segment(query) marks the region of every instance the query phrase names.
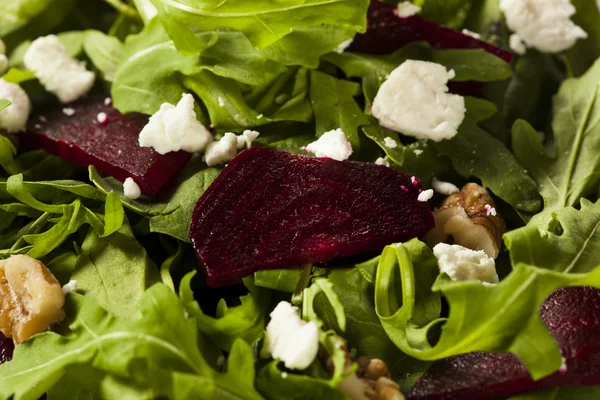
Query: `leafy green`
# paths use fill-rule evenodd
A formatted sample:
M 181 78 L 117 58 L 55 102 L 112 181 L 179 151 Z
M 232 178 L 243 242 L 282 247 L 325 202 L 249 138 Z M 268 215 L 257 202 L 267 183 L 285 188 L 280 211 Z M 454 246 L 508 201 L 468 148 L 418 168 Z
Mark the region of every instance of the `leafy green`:
M 0 111 L 10 106 L 11 102 L 8 100 L 0 99 Z
M 0 165 L 6 172 L 10 174 L 14 174 L 19 173 L 19 167 L 15 164 L 14 158 L 17 152 L 15 147 L 11 141 L 4 135 L 0 135 Z M 8 101 L 8 104 L 4 103 L 4 106 L 7 107 L 11 104 Z
M 164 285 L 158 284 L 143 293 L 137 304 L 140 317 L 123 319 L 112 315 L 97 305 L 92 298 L 75 295 L 68 296 L 66 305 L 70 331 L 65 337 L 51 331 L 38 335 L 16 348 L 14 360 L 0 366 L 0 399 L 7 399 L 13 396 L 17 399 L 37 399 L 58 382 L 67 367 L 82 364 L 92 365 L 94 369 L 151 389 L 157 397 L 161 395 L 176 399 L 198 398 L 227 399 L 233 398 L 258 399 L 263 398 L 254 390 L 254 375 L 253 358 L 250 348 L 242 341 L 238 341 L 233 345 L 229 360 L 229 365 L 236 366 L 225 373 L 219 373 L 210 366 L 211 360 L 204 359 L 195 322 L 185 317 L 185 312 L 176 295 Z
M 280 270 L 264 270 L 255 272 L 254 277 L 254 284 L 258 286 L 289 293 L 293 293 L 295 290 L 298 282 L 301 278 L 302 270 L 298 269 L 282 269 Z
M 423 243 L 414 240 L 403 245 L 399 244 L 389 246 L 384 249 L 378 268 L 375 298 L 377 314 L 390 339 L 406 354 L 424 360 L 434 360 L 474 351 L 509 351 L 517 355 L 528 369 L 534 379 L 539 379 L 557 370 L 562 362 L 557 345 L 541 320 L 538 311 L 545 298 L 556 289 L 562 286 L 586 285 L 600 287 L 600 267 L 587 274 L 567 274 L 550 271 L 524 264 L 517 265 L 511 274 L 495 287 L 485 286 L 479 281 L 453 282 L 443 276 L 434 283 L 437 266 L 436 259 Z M 450 312 L 441 330 L 439 340 L 432 346 L 429 337 L 444 320 L 438 318 L 440 292 L 449 303 Z M 400 299 L 396 291 L 393 278 L 396 273 L 400 274 L 402 288 Z
M 588 39 L 581 39 L 577 41 L 573 47 L 566 51 L 566 57 L 569 63 L 569 66 L 574 76 L 579 76 L 586 72 L 589 67 L 600 57 L 600 11 L 597 5 L 590 1 L 582 0 L 573 0 L 572 2 L 577 11 L 572 18 L 574 23 L 583 28 L 588 35 Z
M 179 290 L 181 302 L 188 314 L 196 321 L 198 329 L 225 351 L 230 351 L 236 340 L 241 339 L 254 346 L 263 335 L 266 313 L 270 298 L 270 291 L 256 286 L 248 279 L 244 282 L 249 291 L 247 295 L 240 297 L 240 305 L 233 307 L 228 307 L 225 299 L 221 299 L 217 306 L 216 318 L 205 314 L 198 303 L 194 299 L 190 284 L 195 272 L 186 275 L 181 281 Z
M 479 2 L 475 0 L 414 0 L 413 2 L 422 7 L 421 14 L 425 18 L 433 20 L 443 25 L 446 25 L 454 29 L 460 29 L 464 24 L 474 4 Z
M 600 386 L 577 386 L 575 387 L 562 387 L 538 391 L 531 393 L 526 393 L 512 397 L 508 400 L 571 400 L 592 399 L 600 396 Z
M 83 43 L 83 49 L 96 67 L 101 71 L 105 81 L 113 82 L 116 76 L 117 69 L 123 53 L 123 44 L 116 38 L 95 30 L 86 31 Z

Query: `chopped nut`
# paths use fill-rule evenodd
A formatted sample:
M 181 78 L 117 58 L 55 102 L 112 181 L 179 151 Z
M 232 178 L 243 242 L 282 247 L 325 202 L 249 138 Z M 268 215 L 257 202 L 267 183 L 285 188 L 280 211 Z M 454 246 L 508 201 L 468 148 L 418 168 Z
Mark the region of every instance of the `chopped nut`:
M 398 384 L 386 377 L 382 377 L 377 380 L 376 385 L 376 394 L 378 400 L 403 400 L 405 399 L 401 392 Z
M 379 359 L 373 357 L 365 369 L 365 377 L 369 379 L 376 380 L 382 377 L 389 377 L 390 373 L 386 363 Z
M 50 325 L 62 320 L 65 315 L 63 309 L 65 299 L 60 285 L 56 279 L 43 263 L 33 258 L 23 255 L 15 255 L 6 260 L 0 260 L 0 330 L 7 337 L 12 337 L 15 343 L 19 344 L 36 334 L 47 330 Z
M 475 250 L 484 250 L 488 256 L 496 258 L 502 245 L 502 236 L 506 229 L 504 219 L 495 211 L 495 204 L 487 191 L 482 187 L 474 183 L 470 183 L 463 186 L 459 193 L 452 194 L 445 199 L 441 206 L 434 214 L 436 227 L 425 236 L 425 241 L 432 247 L 438 243 L 445 242 L 452 238 L 456 244 Z M 489 212 L 492 208 L 495 212 Z

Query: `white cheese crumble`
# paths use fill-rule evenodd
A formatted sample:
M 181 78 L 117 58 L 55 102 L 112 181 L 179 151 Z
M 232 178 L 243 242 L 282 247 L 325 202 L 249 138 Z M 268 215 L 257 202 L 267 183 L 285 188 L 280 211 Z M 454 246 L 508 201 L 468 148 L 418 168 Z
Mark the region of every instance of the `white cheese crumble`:
M 417 157 L 421 155 L 424 151 L 420 149 L 414 149 L 413 152 Z
M 481 35 L 475 32 L 471 31 L 467 29 L 463 29 L 462 32 L 463 34 L 474 38 L 479 40 L 481 39 Z
M 421 202 L 426 202 L 432 198 L 434 193 L 435 192 L 431 189 L 429 189 L 421 192 L 418 196 L 418 201 Z
M 354 39 L 352 38 L 349 39 L 344 41 L 339 44 L 334 51 L 339 54 L 342 54 L 352 43 Z
M 372 113 L 383 127 L 420 139 L 430 139 L 436 142 L 454 137 L 464 118 L 466 111 L 464 97 L 448 93 L 447 83 L 454 75 L 453 71 L 447 71 L 444 66 L 431 62 L 407 60 L 393 71 L 388 78 L 381 86 L 373 102 Z
M 19 85 L 0 79 L 0 99 L 10 100 L 11 104 L 0 112 L 0 130 L 3 130 L 9 133 L 16 133 L 25 129 L 29 115 L 31 111 L 31 103 L 26 93 Z
M 247 149 L 251 147 L 253 142 L 260 134 L 259 132 L 251 130 L 245 130 L 242 134 L 237 136 L 237 150 L 241 149 L 246 145 Z
M 111 106 L 112 104 L 112 99 L 111 97 L 107 97 L 106 99 L 105 97 L 104 104 L 106 106 Z
M 227 131 L 222 138 L 209 144 L 204 155 L 204 160 L 208 166 L 213 166 L 225 163 L 233 159 L 237 154 L 238 137 L 233 133 Z
M 441 181 L 434 177 L 431 183 L 431 185 L 435 192 L 437 192 L 443 195 L 450 195 L 456 193 L 460 191 L 458 187 L 453 184 L 449 182 Z
M 140 133 L 139 138 L 139 145 L 143 147 L 151 147 L 161 154 L 165 154 L 169 152 L 183 150 L 189 152 L 197 152 L 204 151 L 213 138 L 211 133 L 196 119 L 196 114 L 194 110 L 194 97 L 190 94 L 184 94 L 176 107 L 169 103 L 163 103 L 158 111 L 150 117 L 149 121 Z
M 72 116 L 76 114 L 75 109 L 68 107 L 69 108 L 64 108 L 62 109 L 62 113 L 67 116 Z
M 390 163 L 384 158 L 383 157 L 379 157 L 375 162 L 375 164 L 384 166 L 389 167 L 390 167 Z
M 140 197 L 141 195 L 141 189 L 133 179 L 133 178 L 129 177 L 124 181 L 123 186 L 124 195 L 130 199 L 134 200 Z
M 384 139 L 384 143 L 387 148 L 396 148 L 397 146 L 397 142 L 393 139 L 390 137 L 385 137 Z
M 489 204 L 485 204 L 484 208 L 486 211 L 486 215 L 489 216 L 496 216 L 497 214 L 497 212 L 495 208 Z
M 26 67 L 34 73 L 46 90 L 56 95 L 62 103 L 68 103 L 74 101 L 87 94 L 93 85 L 95 80 L 95 75 L 93 72 L 86 70 L 85 64 L 77 60 L 71 56 L 66 48 L 54 34 L 49 36 L 41 37 L 33 41 L 24 56 L 24 63 Z
M 283 301 L 278 304 L 270 315 L 271 319 L 266 328 L 264 343 L 260 353 L 262 358 L 272 357 L 283 361 L 286 368 L 301 370 L 306 369 L 315 359 L 317 355 L 319 344 L 319 329 L 316 323 L 312 321 L 308 322 L 302 320 L 297 313 L 297 308 L 292 306 L 290 303 Z
M 444 243 L 439 243 L 433 248 L 433 252 L 438 260 L 440 272 L 445 273 L 454 281 L 478 280 L 485 283 L 492 284 L 498 283 L 499 279 L 496 271 L 494 259 L 490 257 L 482 250 L 472 250 L 459 245 L 451 245 Z
M 526 53 L 527 49 L 525 44 L 519 35 L 515 33 L 516 34 L 511 34 L 509 38 L 509 46 L 511 50 L 515 53 L 519 55 L 523 55 Z
M 99 124 L 104 125 L 108 123 L 108 116 L 106 113 L 102 112 L 101 112 L 99 114 L 98 112 L 96 119 Z
M 520 36 L 527 46 L 546 53 L 557 53 L 572 47 L 578 39 L 587 39 L 587 33 L 570 19 L 576 12 L 576 8 L 567 0 L 500 0 L 500 8 L 505 16 L 508 27 Z
M 413 4 L 413 3 L 409 1 L 405 1 L 399 3 L 395 11 L 397 16 L 400 17 L 404 18 L 412 16 L 417 14 L 421 9 L 420 7 Z
M 62 287 L 62 291 L 65 296 L 68 293 L 73 293 L 77 292 L 78 282 L 75 280 L 70 280 L 68 283 L 63 286 Z
M 316 141 L 309 144 L 303 149 L 306 151 L 312 153 L 317 157 L 324 157 L 333 159 L 339 161 L 343 161 L 349 158 L 353 151 L 352 146 L 342 130 L 338 128 L 339 129 L 332 130 L 325 133 Z

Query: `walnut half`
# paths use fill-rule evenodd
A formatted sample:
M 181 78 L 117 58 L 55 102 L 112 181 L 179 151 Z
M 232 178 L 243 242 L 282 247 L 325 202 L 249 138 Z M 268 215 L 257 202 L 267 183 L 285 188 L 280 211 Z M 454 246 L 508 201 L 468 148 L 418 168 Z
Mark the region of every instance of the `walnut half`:
M 446 198 L 439 209 L 434 212 L 436 227 L 424 237 L 428 245 L 432 247 L 441 242 L 448 242 L 451 237 L 456 244 L 475 250 L 483 250 L 489 257 L 497 258 L 502 244 L 502 236 L 506 229 L 504 220 L 496 211 L 494 201 L 483 187 L 474 183 L 468 183 L 457 193 L 451 195 Z
M 0 260 L 0 330 L 7 337 L 12 337 L 15 343 L 19 344 L 36 334 L 47 330 L 51 324 L 61 321 L 65 315 L 63 309 L 65 298 L 59 283 L 53 275 L 43 263 L 31 257 L 23 255 L 15 255 L 5 260 Z

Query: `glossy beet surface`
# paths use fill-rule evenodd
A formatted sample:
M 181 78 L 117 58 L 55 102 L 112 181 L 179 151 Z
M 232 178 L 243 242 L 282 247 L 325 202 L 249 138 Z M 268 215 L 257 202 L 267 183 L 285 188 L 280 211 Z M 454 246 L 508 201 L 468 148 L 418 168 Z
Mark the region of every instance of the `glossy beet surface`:
M 376 0 L 372 0 L 368 12 L 368 30 L 363 34 L 357 35 L 349 49 L 353 51 L 375 54 L 388 54 L 411 42 L 422 41 L 429 43 L 432 47 L 444 49 L 476 49 L 481 48 L 503 59 L 507 62 L 511 61 L 513 56 L 511 52 L 470 36 L 443 26 L 418 16 L 413 16 L 406 18 L 397 17 L 395 6 L 382 3 Z
M 104 104 L 105 97 L 94 96 L 69 105 L 76 112 L 71 116 L 66 115 L 61 108 L 55 107 L 47 112 L 43 112 L 30 118 L 29 134 L 22 135 L 24 144 L 29 147 L 41 148 L 64 159 L 86 167 L 92 164 L 101 172 L 122 181 L 129 177 L 133 178 L 145 194 L 156 195 L 165 184 L 176 175 L 191 156 L 187 152 L 174 152 L 160 155 L 151 148 L 140 147 L 138 143 L 139 133 L 149 118 L 140 114 L 123 115 L 115 109 Z M 98 123 L 98 113 L 105 113 L 107 117 L 106 123 Z
M 411 184 L 411 177 L 393 169 L 373 164 L 348 161 L 340 162 L 325 158 L 315 158 L 254 147 L 239 154 L 218 177 L 195 205 L 189 235 L 211 287 L 237 282 L 241 278 L 261 269 L 293 267 L 302 264 L 323 262 L 333 259 L 378 250 L 390 243 L 403 241 L 425 234 L 435 225 L 429 207 L 417 200 L 421 185 L 416 181 Z
M 14 345 L 12 339 L 10 339 L 6 338 L 0 331 L 0 364 L 2 364 L 11 360 L 13 356 Z
M 600 291 L 590 287 L 570 287 L 559 289 L 550 295 L 541 308 L 541 317 L 558 344 L 565 359 L 566 369 L 562 369 L 550 376 L 536 382 L 532 380 L 527 370 L 513 354 L 483 353 L 470 353 L 435 362 L 417 383 L 409 396 L 409 400 L 475 400 L 494 399 L 534 390 L 562 386 L 589 385 L 600 385 Z

